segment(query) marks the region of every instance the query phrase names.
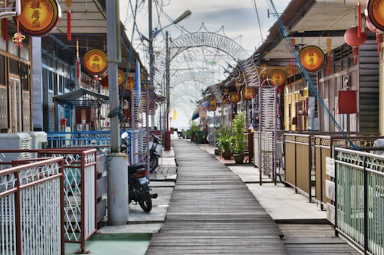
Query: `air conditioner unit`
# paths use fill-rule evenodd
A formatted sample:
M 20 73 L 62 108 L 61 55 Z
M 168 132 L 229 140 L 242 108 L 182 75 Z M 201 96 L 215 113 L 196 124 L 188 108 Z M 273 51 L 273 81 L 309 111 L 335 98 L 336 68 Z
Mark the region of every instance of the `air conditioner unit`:
M 30 135 L 26 133 L 0 133 L 0 150 L 9 150 L 28 149 L 32 149 L 32 139 Z M 27 152 L 25 153 L 4 153 L 0 154 L 0 160 L 3 162 L 10 162 L 15 159 L 26 159 L 31 158 L 31 153 Z
M 47 148 L 47 134 L 44 132 L 40 131 L 36 132 L 31 131 L 29 132 L 25 132 L 30 135 L 32 140 L 31 143 L 31 148 L 34 149 L 42 149 Z M 37 158 L 37 153 L 32 153 L 32 155 L 30 155 L 34 158 Z

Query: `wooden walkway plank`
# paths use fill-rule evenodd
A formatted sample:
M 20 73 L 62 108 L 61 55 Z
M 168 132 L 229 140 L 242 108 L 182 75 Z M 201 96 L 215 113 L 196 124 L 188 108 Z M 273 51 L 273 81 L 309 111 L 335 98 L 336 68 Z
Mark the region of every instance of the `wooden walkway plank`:
M 238 176 L 216 159 L 195 145 L 183 140 L 172 140 L 178 165 L 178 176 L 175 189 L 172 197 L 166 220 L 160 232 L 153 236 L 146 254 L 150 255 L 159 254 L 176 254 L 180 255 L 197 254 L 289 254 L 280 238 L 281 232 L 276 224 L 255 198 Z

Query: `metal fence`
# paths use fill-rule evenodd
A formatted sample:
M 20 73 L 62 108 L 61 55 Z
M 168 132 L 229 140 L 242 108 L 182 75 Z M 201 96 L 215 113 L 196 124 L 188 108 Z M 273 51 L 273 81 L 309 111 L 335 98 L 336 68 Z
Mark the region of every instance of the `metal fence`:
M 63 188 L 64 184 L 63 171 L 64 158 L 51 158 L 53 159 L 35 160 L 13 162 L 14 166 L 0 171 L 0 254 L 8 255 L 9 254 L 26 255 L 31 254 L 64 254 L 64 231 L 63 227 L 64 217 L 64 197 Z
M 335 148 L 335 163 L 336 169 L 335 174 L 336 184 L 335 193 L 335 203 L 336 207 L 335 214 L 335 226 L 336 230 L 352 242 L 363 251 L 367 254 L 384 254 L 384 157 L 379 155 L 340 148 Z
M 31 150 L 0 150 L 0 153 L 9 153 L 36 152 L 39 158 L 54 157 L 62 157 L 64 161 L 64 208 L 64 236 L 66 242 L 80 243 L 81 252 L 85 252 L 85 241 L 96 232 L 97 220 L 97 203 L 96 199 L 97 187 L 97 183 L 96 179 L 97 175 L 97 161 L 96 149 L 83 149 L 70 148 L 66 149 L 53 149 Z M 10 164 L 10 162 L 2 162 L 3 165 Z

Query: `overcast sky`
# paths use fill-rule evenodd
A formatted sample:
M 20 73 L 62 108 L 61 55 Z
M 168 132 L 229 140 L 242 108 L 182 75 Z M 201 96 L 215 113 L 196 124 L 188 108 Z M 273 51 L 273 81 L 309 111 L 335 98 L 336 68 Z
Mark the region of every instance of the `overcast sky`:
M 261 21 L 262 33 L 260 31 L 253 0 L 167 0 L 159 1 L 153 0 L 153 28 L 160 28 L 159 19 L 162 27 L 171 23 L 167 17 L 161 12 L 165 12 L 170 18 L 175 19 L 188 9 L 193 13 L 191 17 L 179 23 L 180 26 L 184 26 L 187 31 L 194 32 L 200 29 L 202 22 L 208 30 L 212 32 L 218 31 L 223 25 L 225 35 L 232 39 L 237 38 L 236 42 L 241 43 L 242 47 L 251 55 L 260 45 L 262 40 L 266 38 L 269 28 L 274 24 L 275 20 L 271 15 L 268 19 L 269 0 L 255 0 Z M 148 37 L 148 0 L 138 0 L 139 6 L 139 10 L 136 19 L 140 33 Z M 131 39 L 133 17 L 128 0 L 120 0 L 120 8 L 121 20 L 126 25 L 128 37 Z M 138 40 L 139 36 L 135 32 L 133 42 L 144 64 L 147 65 L 146 55 L 147 49 L 147 43 L 144 45 Z M 288 0 L 273 0 L 278 12 L 282 13 L 290 1 Z M 165 31 L 169 31 L 170 35 L 173 39 L 177 38 L 180 34 L 180 28 L 175 26 L 171 26 Z M 155 40 L 155 50 L 159 51 L 163 49 L 163 35 L 159 34 Z M 187 120 L 188 118 L 176 122 L 176 126 L 188 126 Z M 183 113 L 179 112 L 178 119 L 182 117 Z M 136 0 L 130 0 L 135 7 Z M 158 6 L 155 2 L 159 3 Z

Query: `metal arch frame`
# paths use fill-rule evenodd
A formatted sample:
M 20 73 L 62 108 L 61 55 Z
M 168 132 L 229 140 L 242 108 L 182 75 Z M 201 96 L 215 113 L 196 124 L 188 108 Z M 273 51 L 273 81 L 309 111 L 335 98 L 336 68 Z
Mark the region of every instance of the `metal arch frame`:
M 197 91 L 200 93 L 204 92 L 208 86 L 207 86 L 204 84 L 201 85 L 201 83 L 197 84 L 193 84 L 192 80 L 187 82 L 185 82 L 172 87 L 171 90 L 171 96 L 173 92 L 176 92 L 180 90 L 190 90 Z
M 170 50 L 170 55 L 169 60 L 171 61 L 182 52 L 191 48 L 207 47 L 214 48 L 227 54 L 233 58 L 238 63 L 238 67 L 240 70 L 239 75 L 244 72 L 244 81 L 246 86 L 257 87 L 261 86 L 258 72 L 256 68 L 251 68 L 256 66 L 253 59 L 253 54 L 250 58 L 247 52 L 237 43 L 233 40 L 225 36 L 209 32 L 196 32 L 181 36 L 171 41 Z M 159 84 L 165 71 L 166 58 L 165 49 L 164 49 L 156 60 L 155 66 L 159 69 L 154 78 Z
M 192 98 L 196 100 L 200 100 L 201 98 L 191 95 L 182 95 L 178 97 L 175 99 L 175 101 L 180 99 L 188 97 L 188 98 Z

